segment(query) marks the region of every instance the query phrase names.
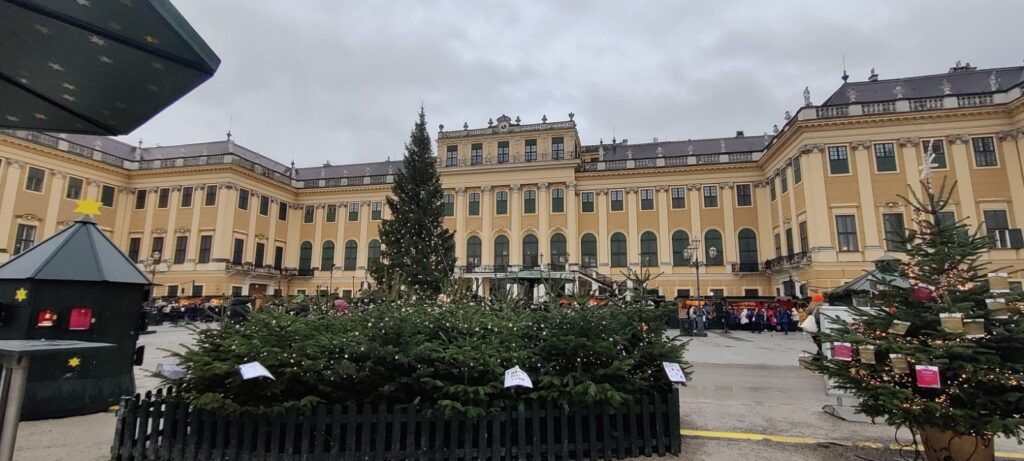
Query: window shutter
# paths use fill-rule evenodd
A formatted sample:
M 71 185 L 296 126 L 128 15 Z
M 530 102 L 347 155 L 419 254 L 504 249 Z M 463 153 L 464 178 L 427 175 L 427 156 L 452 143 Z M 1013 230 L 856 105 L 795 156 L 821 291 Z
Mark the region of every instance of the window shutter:
M 1009 229 L 1009 237 L 1010 247 L 1015 249 L 1024 248 L 1024 236 L 1021 229 Z

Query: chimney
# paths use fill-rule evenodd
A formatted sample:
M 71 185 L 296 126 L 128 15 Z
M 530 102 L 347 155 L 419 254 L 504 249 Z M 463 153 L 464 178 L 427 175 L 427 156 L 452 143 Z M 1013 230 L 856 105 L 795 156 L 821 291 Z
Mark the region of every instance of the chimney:
M 744 137 L 744 131 L 742 130 L 737 130 L 736 132 L 736 136 L 737 138 L 742 137 Z
M 869 83 L 870 82 L 877 82 L 879 77 L 874 68 L 870 68 L 870 74 L 868 78 Z
M 628 139 L 624 138 L 623 140 L 622 138 L 621 144 L 623 145 L 627 145 L 628 143 Z
M 955 73 L 962 72 L 973 71 L 977 69 L 976 67 L 972 67 L 970 63 L 962 64 L 962 62 L 958 60 L 953 67 L 949 69 L 948 73 Z
M 654 143 L 658 143 L 659 141 L 658 137 L 653 137 L 653 138 L 652 142 Z

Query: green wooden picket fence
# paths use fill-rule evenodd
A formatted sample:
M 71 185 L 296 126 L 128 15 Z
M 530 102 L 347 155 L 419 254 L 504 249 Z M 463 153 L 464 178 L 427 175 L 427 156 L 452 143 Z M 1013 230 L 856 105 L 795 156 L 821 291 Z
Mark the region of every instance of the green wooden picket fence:
M 111 455 L 111 460 L 356 460 L 429 459 L 433 460 L 590 459 L 622 459 L 627 457 L 678 454 L 680 450 L 679 393 L 645 396 L 619 408 L 597 407 L 564 408 L 551 402 L 524 401 L 512 408 L 477 418 L 428 416 L 418 412 L 416 406 L 321 405 L 302 413 L 262 414 L 221 414 L 191 407 L 176 398 L 172 389 L 161 389 L 156 392 L 124 398 L 119 409 Z

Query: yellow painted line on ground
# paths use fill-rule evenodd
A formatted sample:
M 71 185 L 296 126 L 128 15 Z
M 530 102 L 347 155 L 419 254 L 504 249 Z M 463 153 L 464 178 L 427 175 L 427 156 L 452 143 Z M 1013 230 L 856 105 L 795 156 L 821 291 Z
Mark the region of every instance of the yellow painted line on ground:
M 817 444 L 833 444 L 837 445 L 879 449 L 886 448 L 896 450 L 900 448 L 896 443 L 886 444 L 877 442 L 861 441 L 848 441 L 822 440 L 806 437 L 751 433 L 681 429 L 680 434 L 684 436 L 703 438 L 756 441 L 769 441 L 783 443 L 812 445 Z M 995 455 L 1000 458 L 1024 460 L 1024 453 L 996 451 Z

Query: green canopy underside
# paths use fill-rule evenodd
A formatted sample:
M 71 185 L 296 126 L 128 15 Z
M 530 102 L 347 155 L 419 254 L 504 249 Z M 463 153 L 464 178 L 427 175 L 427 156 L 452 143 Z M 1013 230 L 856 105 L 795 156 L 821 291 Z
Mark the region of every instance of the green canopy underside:
M 0 0 L 0 127 L 106 135 L 127 134 L 212 76 L 220 63 L 219 59 L 167 0 Z

